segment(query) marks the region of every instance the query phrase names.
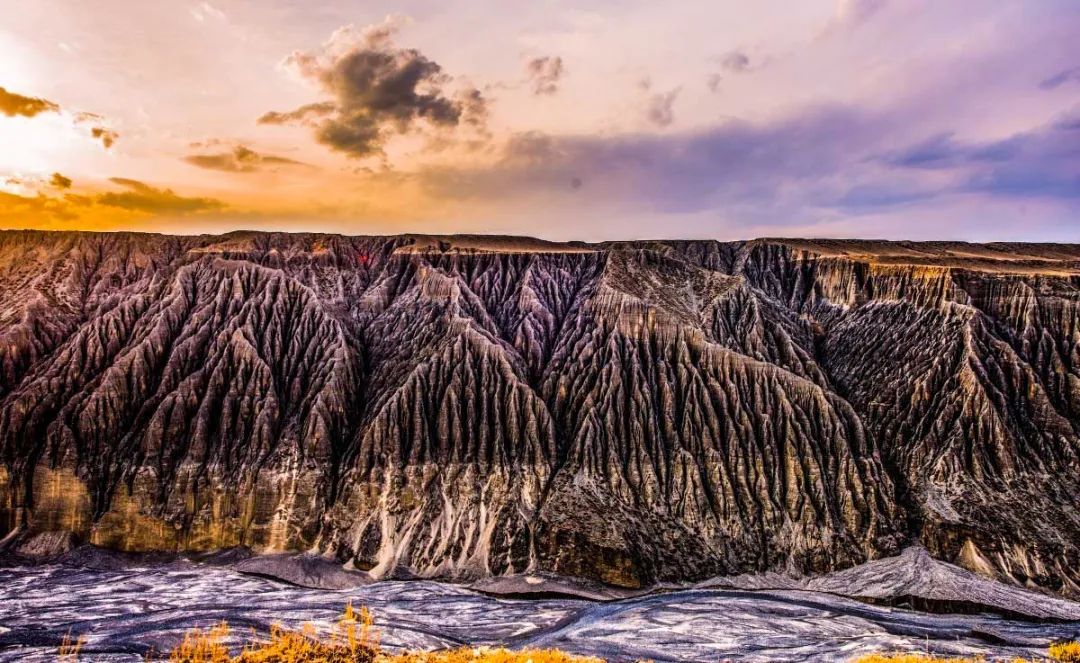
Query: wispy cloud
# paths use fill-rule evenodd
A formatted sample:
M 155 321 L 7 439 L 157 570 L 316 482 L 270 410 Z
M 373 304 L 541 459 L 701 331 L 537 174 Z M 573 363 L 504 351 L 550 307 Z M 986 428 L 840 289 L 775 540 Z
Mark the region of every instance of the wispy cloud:
M 559 82 L 565 73 L 565 69 L 562 58 L 557 56 L 543 56 L 528 59 L 525 64 L 526 75 L 531 85 L 534 95 L 550 95 L 557 93 Z
M 674 105 L 682 87 L 677 87 L 667 91 L 649 94 L 645 109 L 645 116 L 648 122 L 657 127 L 669 127 L 675 120 Z
M 837 3 L 834 27 L 855 27 L 869 20 L 882 10 L 888 4 L 888 0 L 838 0 Z
M 724 55 L 720 60 L 720 64 L 723 69 L 730 73 L 744 73 L 750 69 L 750 59 L 748 55 L 741 51 L 733 51 Z
M 308 166 L 302 162 L 288 158 L 274 155 L 259 153 L 242 144 L 237 144 L 231 150 L 208 153 L 191 154 L 184 157 L 184 161 L 199 168 L 228 172 L 243 173 L 252 173 L 266 170 L 282 166 Z
M 224 20 L 227 18 L 225 13 L 208 2 L 202 2 L 195 6 L 190 8 L 189 12 L 194 19 L 199 22 L 205 22 L 209 17 L 217 20 Z
M 69 114 L 65 112 L 60 105 L 47 99 L 27 96 L 11 92 L 0 86 L 0 112 L 9 117 L 20 116 L 30 118 L 46 113 L 52 113 L 63 114 L 70 117 L 71 122 L 77 127 L 83 127 L 87 128 L 91 137 L 100 141 L 106 149 L 110 148 L 119 137 L 118 132 L 108 126 L 106 119 L 97 114 L 79 111 Z
M 211 198 L 182 196 L 167 188 L 158 188 L 135 179 L 114 177 L 109 180 L 123 189 L 122 191 L 101 193 L 91 199 L 98 204 L 130 210 L 154 213 L 186 213 L 220 209 L 226 206 L 221 201 Z
M 706 84 L 709 90 L 715 93 L 720 91 L 725 75 L 739 75 L 749 73 L 752 69 L 750 56 L 741 50 L 732 50 L 719 57 L 714 59 L 719 65 L 721 71 L 710 73 L 706 79 Z
M 1039 87 L 1045 90 L 1050 90 L 1058 88 L 1067 83 L 1080 83 L 1080 66 L 1076 66 L 1061 71 L 1047 78 L 1040 82 Z
M 70 189 L 74 181 L 71 179 L 57 172 L 51 175 L 49 182 L 52 187 L 59 189 Z
M 14 193 L 0 190 L 0 223 L 15 227 L 29 225 L 33 226 L 66 227 L 73 223 L 114 223 L 141 218 L 149 219 L 161 216 L 183 216 L 227 211 L 227 204 L 215 198 L 183 196 L 168 188 L 159 188 L 135 179 L 115 177 L 108 180 L 117 190 L 71 192 L 73 180 L 59 173 L 53 173 L 51 177 L 27 182 L 23 193 Z

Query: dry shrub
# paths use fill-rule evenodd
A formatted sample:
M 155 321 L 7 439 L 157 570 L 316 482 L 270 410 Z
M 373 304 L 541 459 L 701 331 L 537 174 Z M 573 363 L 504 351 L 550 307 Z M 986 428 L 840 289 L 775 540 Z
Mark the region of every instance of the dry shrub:
M 448 651 L 392 654 L 381 652 L 371 613 L 365 608 L 355 611 L 350 603 L 329 636 L 321 637 L 312 625 L 306 625 L 298 632 L 274 626 L 267 640 L 248 643 L 236 657 L 231 657 L 227 643 L 230 628 L 223 623 L 206 631 L 194 630 L 187 633 L 181 643 L 170 652 L 169 663 L 604 663 L 599 659 L 573 656 L 557 650 L 527 650 L 515 652 L 504 649 L 482 648 L 465 648 Z
M 58 660 L 62 662 L 73 662 L 78 661 L 79 653 L 83 646 L 85 640 L 84 636 L 80 636 L 73 641 L 69 632 L 62 640 L 58 652 Z
M 223 622 L 208 630 L 194 629 L 186 633 L 182 642 L 170 652 L 169 661 L 173 663 L 229 663 L 231 659 L 225 641 L 230 632 L 227 624 Z
M 226 642 L 230 632 L 227 624 L 223 623 L 207 631 L 195 630 L 188 632 L 181 643 L 169 653 L 169 663 L 372 663 L 378 654 L 378 642 L 372 631 L 372 615 L 365 609 L 356 612 L 350 603 L 327 639 L 321 639 L 312 626 L 307 625 L 300 631 L 292 631 L 276 626 L 272 627 L 267 641 L 249 643 L 235 658 L 231 656 Z
M 1049 650 L 1049 655 L 1054 661 L 1058 661 L 1062 663 L 1080 663 L 1080 643 L 1074 642 L 1065 642 L 1052 645 Z
M 1038 663 L 1047 659 L 1040 659 L 1033 661 L 1019 658 L 1007 659 L 994 658 L 988 659 L 983 657 L 975 658 L 942 658 L 920 654 L 874 654 L 857 658 L 851 663 L 989 663 L 993 662 L 1008 663 Z M 1066 642 L 1051 645 L 1048 651 L 1049 659 L 1060 663 L 1080 663 L 1080 643 L 1072 642 Z

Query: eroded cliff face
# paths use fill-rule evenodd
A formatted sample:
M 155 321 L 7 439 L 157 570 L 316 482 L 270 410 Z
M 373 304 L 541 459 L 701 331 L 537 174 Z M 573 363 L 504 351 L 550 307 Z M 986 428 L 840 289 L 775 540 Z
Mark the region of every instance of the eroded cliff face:
M 120 234 L 1 232 L 0 245 L 0 532 L 70 531 L 84 541 L 127 550 L 211 549 L 243 544 L 263 551 L 318 550 L 375 573 L 462 577 L 541 570 L 590 577 L 625 586 L 759 570 L 826 571 L 895 552 L 918 539 L 934 554 L 980 572 L 1077 595 L 1080 586 L 1080 247 L 787 241 L 558 244 L 515 238 L 397 236 L 355 237 L 245 233 L 185 238 Z

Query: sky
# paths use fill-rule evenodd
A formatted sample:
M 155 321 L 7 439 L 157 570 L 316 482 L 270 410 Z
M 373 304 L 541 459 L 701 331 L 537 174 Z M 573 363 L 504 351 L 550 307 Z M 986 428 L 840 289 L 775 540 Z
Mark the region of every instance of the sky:
M 131 230 L 173 233 L 217 233 L 243 229 L 379 234 L 408 232 L 519 234 L 558 240 L 677 238 L 740 239 L 767 236 L 1080 242 L 1080 3 L 1076 0 L 720 0 L 348 1 L 248 0 L 0 0 L 0 228 Z

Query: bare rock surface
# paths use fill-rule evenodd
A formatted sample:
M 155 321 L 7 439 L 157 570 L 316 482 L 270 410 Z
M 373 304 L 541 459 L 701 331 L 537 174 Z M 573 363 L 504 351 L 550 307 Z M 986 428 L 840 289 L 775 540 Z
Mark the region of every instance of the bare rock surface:
M 1030 618 L 1080 621 L 1080 603 L 1056 598 L 989 580 L 957 566 L 932 559 L 924 549 L 912 547 L 904 551 L 900 556 L 878 560 L 807 581 L 805 587 L 812 590 L 840 594 L 848 597 L 881 600 L 894 603 L 904 601 L 917 607 L 956 611 L 960 610 L 991 611 Z
M 543 574 L 520 574 L 516 575 L 489 577 L 475 581 L 468 585 L 469 589 L 491 596 L 511 598 L 536 599 L 557 597 L 586 599 L 593 601 L 607 601 L 623 599 L 648 593 L 651 590 L 633 590 L 605 585 L 590 580 Z
M 157 235 L 4 231 L 0 241 L 0 536 L 16 530 L 131 552 L 193 552 L 245 546 L 261 554 L 309 552 L 379 577 L 478 578 L 548 573 L 632 588 L 743 573 L 826 573 L 899 553 L 909 542 L 976 573 L 1067 596 L 1080 594 L 1080 245 L 926 243 L 828 240 L 676 241 L 559 244 L 526 238 L 416 235 L 377 237 L 241 232 L 220 236 L 169 237 Z
M 277 554 L 275 555 L 253 556 L 230 565 L 230 567 L 241 573 L 267 577 L 301 587 L 314 589 L 339 590 L 361 587 L 374 581 L 367 573 L 345 569 L 339 564 L 315 555 L 303 554 Z
M 52 558 L 67 553 L 76 547 L 75 536 L 71 531 L 58 530 L 41 532 L 25 532 L 20 529 L 16 529 L 9 533 L 0 543 L 0 555 L 18 560 L 33 561 Z
M 743 575 L 710 579 L 696 584 L 698 589 L 797 590 L 823 592 L 883 605 L 902 606 L 929 612 L 946 613 L 979 613 L 988 612 L 1034 620 L 1080 621 L 1080 603 L 992 580 L 952 564 L 933 559 L 924 548 L 915 546 L 905 549 L 900 555 L 870 561 L 851 568 L 819 576 L 797 577 L 774 573 Z

